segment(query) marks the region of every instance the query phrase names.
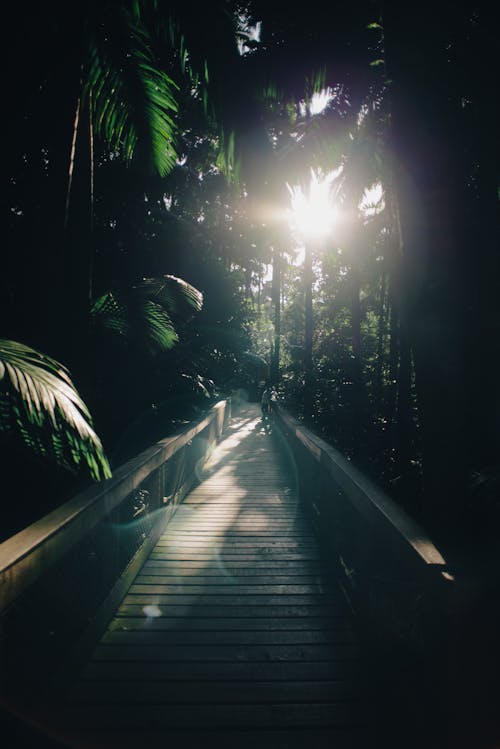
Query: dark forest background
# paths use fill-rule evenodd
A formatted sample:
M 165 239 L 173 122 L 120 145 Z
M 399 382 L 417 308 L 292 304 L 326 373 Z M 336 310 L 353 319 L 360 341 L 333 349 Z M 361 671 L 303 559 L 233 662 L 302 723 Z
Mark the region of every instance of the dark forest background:
M 206 408 L 218 397 L 239 390 L 256 399 L 265 368 L 282 402 L 368 473 L 413 515 L 451 545 L 494 543 L 499 531 L 499 354 L 498 149 L 496 28 L 490 4 L 359 2 L 337 5 L 310 1 L 305 8 L 282 2 L 123 2 L 17 4 L 4 22 L 4 164 L 6 171 L 6 214 L 0 292 L 2 378 L 0 382 L 3 476 L 3 539 L 107 472 L 106 456 L 112 468 Z M 288 185 L 308 185 L 311 171 L 324 176 L 338 170 L 330 191 L 340 217 L 324 240 L 309 247 L 313 267 L 304 275 L 303 240 L 290 230 Z M 61 395 L 57 366 L 47 356 L 64 365 L 91 415 L 69 413 L 67 400 L 50 401 L 51 388 Z M 312 373 L 305 373 L 306 323 L 305 284 L 312 285 Z M 40 384 L 37 365 L 57 379 Z

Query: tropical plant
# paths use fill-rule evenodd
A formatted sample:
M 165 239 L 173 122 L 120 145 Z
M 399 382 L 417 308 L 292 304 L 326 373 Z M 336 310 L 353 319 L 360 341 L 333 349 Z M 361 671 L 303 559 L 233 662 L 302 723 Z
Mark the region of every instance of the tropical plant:
M 118 288 L 108 291 L 95 300 L 91 309 L 91 315 L 95 328 L 111 333 L 124 342 L 137 344 L 142 348 L 146 347 L 151 353 L 171 349 L 178 340 L 172 317 L 180 317 L 184 319 L 191 311 L 201 311 L 204 296 L 193 286 L 183 280 L 170 275 L 166 275 L 160 278 L 146 278 L 129 288 Z
M 91 416 L 85 404 L 78 393 L 65 367 L 52 358 L 20 342 L 0 338 L 0 431 L 12 435 L 18 435 L 29 448 L 41 456 L 51 458 L 63 467 L 75 471 L 82 466 L 86 467 L 93 479 L 99 480 L 111 477 L 111 471 L 100 440 L 93 428 Z
M 131 160 L 138 145 L 147 171 L 155 171 L 162 176 L 170 172 L 175 164 L 177 156 L 174 145 L 176 126 L 173 118 L 178 109 L 176 96 L 179 86 L 161 67 L 155 52 L 150 33 L 142 21 L 139 9 L 128 8 L 124 2 L 117 7 L 108 5 L 103 8 L 99 23 L 88 24 L 87 55 L 82 92 L 84 102 L 93 104 L 91 114 L 95 131 L 113 151 L 121 153 L 127 161 Z

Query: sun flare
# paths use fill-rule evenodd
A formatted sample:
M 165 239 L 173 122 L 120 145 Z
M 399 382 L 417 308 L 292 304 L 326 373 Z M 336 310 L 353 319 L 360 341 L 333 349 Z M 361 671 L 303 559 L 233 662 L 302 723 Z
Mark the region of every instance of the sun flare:
M 329 233 L 336 218 L 336 209 L 332 200 L 332 185 L 340 173 L 341 169 L 330 172 L 325 175 L 318 171 L 311 169 L 311 178 L 308 193 L 305 193 L 301 185 L 287 186 L 291 197 L 291 226 L 297 229 L 304 238 L 320 238 L 325 236 Z

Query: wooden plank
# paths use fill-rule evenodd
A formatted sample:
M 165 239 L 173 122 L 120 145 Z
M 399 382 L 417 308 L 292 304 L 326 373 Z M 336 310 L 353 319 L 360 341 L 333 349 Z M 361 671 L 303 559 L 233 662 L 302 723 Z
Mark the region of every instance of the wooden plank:
M 295 574 L 299 573 L 310 574 L 317 574 L 321 572 L 321 565 L 320 560 L 311 561 L 307 563 L 290 561 L 276 561 L 272 560 L 256 561 L 251 564 L 239 561 L 235 561 L 222 565 L 218 562 L 208 564 L 204 562 L 186 560 L 177 562 L 173 561 L 155 560 L 150 558 L 143 569 L 160 569 L 169 570 L 168 574 L 177 574 L 178 571 L 189 572 L 195 571 L 199 574 L 232 574 L 237 575 L 278 574 Z
M 165 570 L 156 571 L 143 567 L 143 571 L 148 573 L 139 575 L 135 579 L 136 584 L 154 584 L 160 580 L 162 585 L 192 585 L 196 586 L 203 585 L 209 586 L 216 585 L 232 586 L 253 584 L 264 585 L 282 585 L 291 584 L 308 585 L 315 584 L 324 586 L 319 575 L 315 576 L 305 576 L 299 575 L 293 576 L 289 574 L 284 576 L 265 575 L 255 576 L 240 576 L 238 577 L 220 574 L 211 576 L 207 575 L 195 575 L 189 574 L 170 576 L 165 574 Z
M 242 729 L 226 727 L 222 729 L 206 727 L 200 729 L 190 726 L 174 729 L 149 725 L 146 735 L 143 726 L 125 728 L 121 730 L 118 726 L 95 728 L 81 727 L 79 734 L 80 746 L 95 749 L 136 749 L 144 744 L 144 738 L 147 734 L 148 746 L 155 747 L 175 747 L 180 746 L 184 749 L 199 749 L 203 746 L 207 749 L 254 749 L 258 747 L 269 749 L 303 749 L 307 747 L 314 749 L 357 749 L 371 745 L 374 733 L 361 727 L 345 726 L 316 727 L 308 726 L 296 726 L 291 729 L 286 729 L 275 726 L 265 729 L 252 726 Z M 57 717 L 53 721 L 57 725 Z
M 218 727 L 222 728 L 239 727 L 243 728 L 268 727 L 329 726 L 359 724 L 359 707 L 357 702 L 340 701 L 324 703 L 291 703 L 285 704 L 263 703 L 257 711 L 253 705 L 218 704 L 204 705 L 135 705 L 132 711 L 128 705 L 118 706 L 98 705 L 86 706 L 84 723 L 87 727 L 96 726 L 142 727 L 149 726 L 163 727 L 170 729 L 177 727 Z M 69 714 L 70 721 L 74 725 L 75 718 Z
M 124 599 L 124 604 L 143 604 L 148 605 L 152 604 L 163 605 L 195 605 L 200 606 L 205 605 L 213 607 L 240 606 L 251 607 L 301 605 L 339 605 L 338 601 L 332 598 L 329 601 L 327 596 L 312 594 L 238 594 L 234 593 L 220 594 L 191 594 L 186 593 L 178 594 L 169 593 L 165 595 L 141 593 L 129 594 Z
M 232 631 L 226 630 L 219 632 L 214 630 L 206 631 L 164 631 L 156 629 L 146 628 L 139 630 L 131 630 L 123 624 L 121 629 L 114 627 L 101 638 L 101 643 L 105 645 L 193 645 L 197 646 L 206 645 L 266 645 L 339 644 L 353 644 L 355 640 L 352 630 L 347 629 L 337 630 L 302 630 L 289 632 L 281 630 L 271 631 L 260 631 L 246 630 Z
M 247 533 L 254 535 L 256 531 L 269 535 L 277 534 L 290 536 L 296 533 L 299 535 L 309 535 L 304 528 L 299 527 L 295 524 L 282 524 L 280 525 L 262 522 L 262 523 L 236 521 L 230 525 L 226 523 L 222 524 L 206 523 L 196 523 L 196 531 L 201 536 L 203 532 L 205 535 L 212 534 L 218 536 L 224 535 L 230 529 L 236 535 Z M 180 526 L 172 526 L 172 537 Z
M 313 673 L 315 681 L 325 680 L 345 680 L 358 677 L 360 673 L 359 660 L 333 660 L 327 661 L 305 662 L 254 662 L 248 661 L 239 663 L 231 662 L 188 662 L 142 661 L 90 661 L 82 672 L 82 679 L 106 679 L 110 681 L 133 680 L 141 681 L 154 680 L 205 681 L 207 690 L 212 679 L 232 681 L 276 681 L 286 682 L 296 680 L 310 680 Z
M 130 595 L 140 594 L 155 595 L 184 595 L 196 595 L 200 594 L 233 596 L 238 595 L 274 595 L 287 594 L 292 595 L 321 593 L 323 586 L 315 584 L 310 585 L 288 584 L 283 585 L 273 584 L 262 585 L 242 584 L 231 587 L 213 584 L 209 586 L 201 585 L 173 585 L 149 583 L 134 583 L 129 590 Z
M 155 549 L 152 553 L 150 559 L 154 560 L 159 559 L 177 561 L 212 561 L 216 559 L 222 562 L 229 562 L 240 561 L 251 564 L 259 561 L 263 561 L 266 556 L 270 558 L 274 561 L 301 561 L 305 562 L 316 561 L 320 561 L 319 553 L 289 553 L 263 549 L 254 553 L 246 553 L 242 551 L 238 553 L 225 552 L 214 549 L 210 552 L 204 553 L 200 551 L 162 551 Z
M 147 618 L 143 615 L 139 617 L 116 616 L 109 625 L 109 630 L 120 629 L 124 627 L 129 630 L 156 630 L 181 632 L 214 631 L 221 633 L 228 631 L 235 632 L 239 631 L 266 632 L 282 631 L 289 632 L 344 631 L 352 633 L 352 626 L 345 616 L 316 617 L 300 618 L 284 617 L 262 618 L 251 617 L 227 618 L 208 618 L 198 617 L 194 618 L 178 617 L 167 617 Z
M 296 542 L 275 542 L 264 538 L 260 543 L 254 542 L 247 543 L 243 542 L 220 542 L 208 540 L 197 542 L 176 542 L 156 544 L 153 553 L 158 555 L 175 553 L 186 554 L 204 554 L 211 553 L 215 550 L 220 553 L 235 555 L 241 554 L 246 555 L 276 554 L 277 556 L 285 554 L 297 554 L 318 556 L 318 548 L 312 544 Z
M 337 614 L 345 615 L 345 606 L 337 602 L 329 604 L 310 605 L 292 604 L 271 605 L 267 604 L 259 606 L 249 604 L 245 605 L 236 605 L 216 606 L 207 604 L 203 605 L 196 603 L 177 605 L 156 602 L 154 598 L 148 598 L 147 602 L 123 603 L 119 608 L 117 614 L 121 616 L 135 616 L 142 617 L 149 616 L 147 606 L 154 612 L 149 617 L 155 619 L 162 615 L 168 617 L 213 617 L 217 618 L 242 617 L 266 618 L 270 616 L 275 617 L 307 617 L 330 616 Z
M 355 696 L 358 688 L 353 681 L 341 680 L 275 682 L 269 681 L 256 681 L 232 683 L 227 681 L 210 681 L 209 686 L 204 682 L 193 683 L 178 681 L 141 681 L 139 686 L 137 681 L 86 680 L 79 683 L 70 696 L 70 700 L 92 704 L 103 702 L 110 705 L 125 702 L 131 706 L 150 703 L 172 705 L 195 704 L 259 704 L 270 701 L 275 704 L 284 703 L 300 703 L 345 701 Z
M 205 508 L 205 507 L 214 505 L 229 510 L 231 507 L 238 508 L 242 507 L 242 495 L 245 496 L 247 492 L 230 494 L 229 492 L 218 489 L 214 490 L 212 494 L 208 494 L 203 497 L 203 501 L 198 497 L 190 497 L 185 500 L 183 504 L 188 508 L 192 505 Z M 250 507 L 255 510 L 264 509 L 268 507 L 284 507 L 288 510 L 292 504 L 287 496 L 280 496 L 278 493 L 262 495 L 262 500 L 260 503 L 256 497 L 251 503 L 243 503 L 243 507 Z
M 294 506 L 290 507 L 283 505 L 276 507 L 272 506 L 258 507 L 252 505 L 242 508 L 241 503 L 235 504 L 233 509 L 227 507 L 227 505 L 218 507 L 214 502 L 208 506 L 182 505 L 177 512 L 176 521 L 179 526 L 184 526 L 184 522 L 189 518 L 196 522 L 207 521 L 219 522 L 227 520 L 230 512 L 237 511 L 239 521 L 255 522 L 265 519 L 271 524 L 288 523 L 309 527 L 308 523 L 305 522 L 298 508 Z M 186 526 L 187 532 L 194 530 L 190 526 Z
M 318 543 L 308 528 L 301 528 L 296 525 L 279 527 L 263 523 L 261 528 L 253 522 L 243 526 L 240 522 L 229 526 L 215 526 L 211 528 L 202 528 L 189 533 L 169 527 L 169 532 L 160 538 L 159 543 L 174 543 L 179 540 L 183 542 L 202 542 L 208 539 L 221 542 L 258 543 L 268 540 L 274 540 L 278 543 L 287 543 L 295 540 L 299 541 L 303 540 L 310 544 Z
M 136 645 L 132 646 L 101 644 L 94 649 L 93 660 L 111 660 L 170 661 L 180 662 L 259 661 L 267 662 L 278 661 L 306 661 L 311 662 L 333 660 L 343 660 L 356 659 L 359 654 L 358 646 L 350 643 L 330 644 L 326 647 L 322 645 L 247 645 L 243 646 L 231 645 L 177 645 L 173 646 L 159 645 Z
M 253 538 L 227 538 L 215 536 L 211 537 L 199 539 L 183 539 L 174 537 L 171 539 L 159 539 L 156 545 L 157 551 L 163 551 L 166 549 L 202 549 L 208 546 L 215 546 L 226 549 L 232 552 L 241 549 L 245 551 L 248 549 L 254 549 L 258 550 L 265 549 L 283 551 L 294 550 L 317 551 L 317 547 L 316 543 L 309 541 L 304 541 L 299 538 L 293 537 L 283 540 L 277 540 L 270 537 L 258 539 Z
M 230 529 L 222 528 L 218 531 L 207 530 L 187 531 L 183 530 L 176 531 L 169 528 L 168 533 L 162 534 L 160 541 L 172 541 L 178 539 L 187 540 L 205 540 L 209 538 L 216 540 L 233 539 L 242 541 L 256 539 L 263 539 L 272 538 L 278 540 L 286 540 L 294 537 L 307 539 L 312 543 L 316 543 L 316 539 L 309 528 L 299 528 L 295 525 L 289 528 L 278 528 L 273 526 L 260 530 L 249 524 L 248 529 L 235 529 L 232 525 Z

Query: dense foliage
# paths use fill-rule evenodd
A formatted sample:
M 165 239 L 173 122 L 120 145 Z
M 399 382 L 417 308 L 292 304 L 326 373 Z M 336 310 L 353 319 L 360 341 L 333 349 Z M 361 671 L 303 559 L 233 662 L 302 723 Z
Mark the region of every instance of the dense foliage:
M 490 114 L 491 92 L 484 70 L 493 69 L 490 11 L 474 3 L 419 6 L 425 29 L 409 22 L 399 3 L 358 2 L 334 11 L 319 1 L 297 10 L 282 2 L 159 3 L 152 0 L 104 2 L 12 9 L 9 30 L 11 50 L 22 50 L 6 83 L 9 109 L 6 161 L 8 181 L 7 247 L 0 289 L 2 336 L 64 362 L 87 405 L 111 462 L 115 465 L 209 404 L 219 394 L 243 387 L 254 398 L 263 372 L 258 357 L 267 361 L 274 385 L 287 404 L 384 485 L 408 509 L 441 529 L 470 522 L 470 517 L 494 518 L 499 445 L 497 372 L 499 331 L 495 160 L 498 147 Z M 290 189 L 308 189 L 312 168 L 318 179 L 329 178 L 329 198 L 337 213 L 326 237 L 316 242 L 291 228 Z M 33 482 L 62 496 L 80 485 L 36 461 Z M 33 460 L 10 434 L 4 448 L 15 470 Z M 40 420 L 40 429 L 50 431 L 50 419 Z

